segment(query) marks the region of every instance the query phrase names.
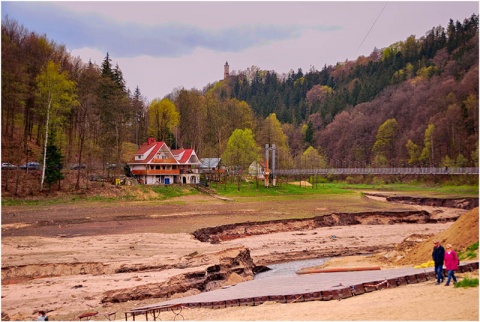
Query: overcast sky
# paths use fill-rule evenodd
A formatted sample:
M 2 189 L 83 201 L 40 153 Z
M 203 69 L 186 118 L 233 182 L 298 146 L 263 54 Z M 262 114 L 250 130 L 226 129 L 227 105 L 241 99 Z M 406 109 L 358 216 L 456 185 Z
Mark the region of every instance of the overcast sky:
M 355 59 L 362 55 L 368 56 L 375 47 L 380 49 L 413 35 L 418 39 L 434 26 L 446 27 L 450 19 L 462 21 L 479 11 L 479 1 L 424 1 L 402 1 L 398 2 L 382 1 L 338 1 L 274 2 L 232 1 L 194 2 L 178 1 L 168 2 L 162 1 L 46 2 L 2 1 L 2 19 L 6 16 L 17 21 L 31 31 L 41 34 L 46 34 L 49 39 L 64 45 L 73 56 L 78 56 L 86 63 L 90 60 L 100 66 L 108 51 L 114 66 L 118 63 L 129 88 L 134 91 L 137 86 L 148 101 L 166 96 L 176 88 L 200 89 L 223 78 L 224 63 L 228 61 L 231 71 L 242 71 L 254 65 L 264 70 L 273 70 L 280 74 L 301 68 L 306 73 L 312 68 L 319 70 L 324 66 Z

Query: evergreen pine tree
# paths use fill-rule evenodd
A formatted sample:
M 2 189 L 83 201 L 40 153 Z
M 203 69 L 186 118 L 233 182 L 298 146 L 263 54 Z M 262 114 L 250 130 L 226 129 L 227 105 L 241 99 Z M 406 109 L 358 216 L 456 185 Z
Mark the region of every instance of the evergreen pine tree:
M 64 177 L 61 171 L 63 167 L 63 161 L 64 157 L 54 143 L 54 134 L 52 131 L 50 135 L 52 140 L 50 140 L 46 150 L 46 162 L 45 177 L 45 181 L 48 185 L 50 191 L 53 183 L 59 183 Z

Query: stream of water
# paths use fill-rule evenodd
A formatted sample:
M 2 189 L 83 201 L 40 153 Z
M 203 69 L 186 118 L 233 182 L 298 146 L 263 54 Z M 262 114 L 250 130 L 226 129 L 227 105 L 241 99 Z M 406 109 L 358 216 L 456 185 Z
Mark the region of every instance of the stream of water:
M 297 271 L 303 268 L 314 266 L 318 266 L 329 260 L 331 258 L 321 258 L 317 259 L 313 259 L 294 261 L 283 263 L 267 265 L 271 270 L 257 274 L 254 278 L 255 280 L 268 278 L 272 277 L 283 276 L 292 276 L 296 275 L 296 271 Z

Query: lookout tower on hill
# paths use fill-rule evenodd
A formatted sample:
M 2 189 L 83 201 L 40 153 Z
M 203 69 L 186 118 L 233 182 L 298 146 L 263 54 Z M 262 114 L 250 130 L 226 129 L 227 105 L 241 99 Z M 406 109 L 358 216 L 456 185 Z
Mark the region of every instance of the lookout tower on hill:
M 229 76 L 229 66 L 228 61 L 227 61 L 224 66 L 224 80 L 227 80 Z

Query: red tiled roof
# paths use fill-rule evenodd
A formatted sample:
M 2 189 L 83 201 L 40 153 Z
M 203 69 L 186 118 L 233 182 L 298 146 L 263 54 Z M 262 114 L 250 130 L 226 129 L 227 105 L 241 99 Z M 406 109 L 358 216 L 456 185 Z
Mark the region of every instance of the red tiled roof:
M 183 164 L 187 163 L 194 152 L 194 150 L 192 149 L 185 149 L 181 148 L 183 149 L 178 149 L 170 151 L 176 156 L 181 155 L 181 157 L 178 161 L 182 164 Z
M 167 146 L 165 142 L 161 141 L 162 142 L 156 142 L 156 139 L 151 138 L 139 148 L 135 154 L 135 156 L 140 155 L 145 155 L 149 150 L 150 152 L 146 158 L 142 160 L 136 160 L 135 157 L 129 163 L 144 164 L 149 163 L 154 157 L 159 150 L 164 146 L 171 152 L 177 162 L 181 164 L 186 164 L 191 158 L 195 153 L 194 149 L 184 149 L 184 148 L 172 150 Z
M 145 159 L 141 160 L 132 160 L 131 163 L 147 163 L 151 161 L 155 155 L 161 148 L 165 143 L 162 141 L 158 142 L 154 142 L 149 144 L 145 142 L 135 154 L 136 155 L 143 155 L 151 149 L 152 149 L 148 156 Z

